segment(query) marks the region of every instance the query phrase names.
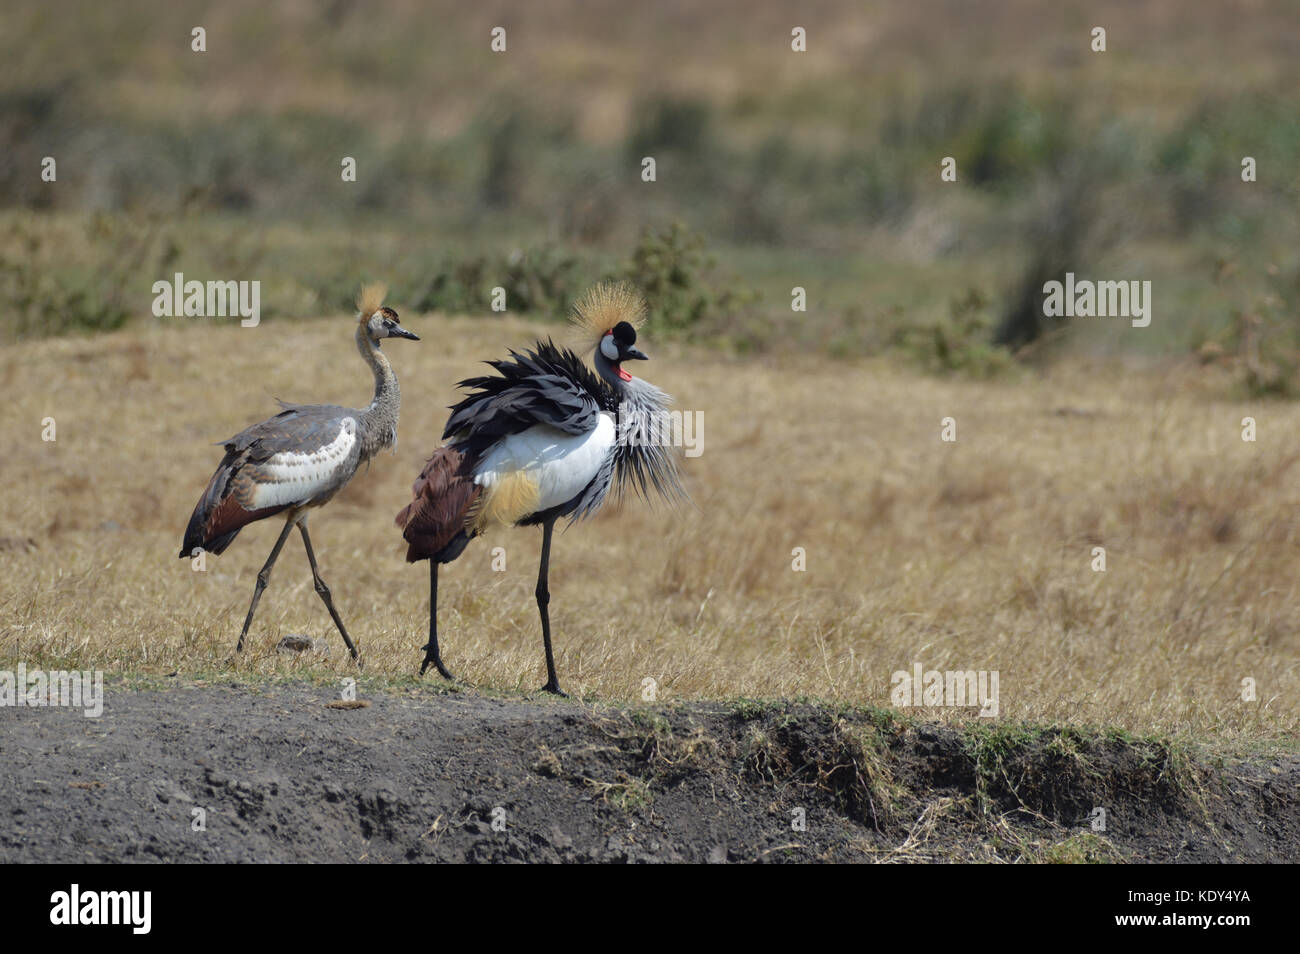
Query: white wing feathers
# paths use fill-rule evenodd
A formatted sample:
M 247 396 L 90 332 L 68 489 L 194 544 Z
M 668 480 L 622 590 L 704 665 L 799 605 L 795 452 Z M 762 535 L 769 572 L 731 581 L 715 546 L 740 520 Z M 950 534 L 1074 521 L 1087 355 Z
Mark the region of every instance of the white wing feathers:
M 354 418 L 349 417 L 342 420 L 338 435 L 330 442 L 310 452 L 280 451 L 257 466 L 256 483 L 252 504 L 256 508 L 260 508 L 304 503 L 321 494 L 341 486 L 342 471 L 357 445 L 357 424 Z

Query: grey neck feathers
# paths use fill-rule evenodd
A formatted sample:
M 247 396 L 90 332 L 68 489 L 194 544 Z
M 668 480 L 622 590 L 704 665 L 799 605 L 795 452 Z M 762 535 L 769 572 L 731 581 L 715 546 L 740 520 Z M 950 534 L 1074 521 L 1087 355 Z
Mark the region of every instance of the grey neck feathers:
M 669 411 L 673 403 L 672 398 L 661 389 L 640 378 L 633 377 L 631 381 L 621 382 L 622 386 L 618 391 L 620 406 L 632 409 L 636 413 L 646 415 L 662 414 Z
M 626 381 L 619 377 L 617 368 L 596 348 L 593 361 L 598 373 L 612 387 L 618 406 L 617 439 L 614 451 L 614 485 L 620 497 L 629 489 L 646 500 L 654 492 L 671 503 L 689 500 L 679 479 L 676 448 L 662 441 L 672 433 L 664 428 L 673 399 L 661 389 L 637 377 Z
M 359 325 L 356 335 L 357 348 L 372 370 L 375 384 L 374 396 L 370 406 L 361 412 L 359 426 L 361 442 L 360 454 L 363 460 L 371 459 L 379 450 L 396 445 L 396 432 L 401 400 L 398 382 L 389 362 L 380 350 L 378 343 L 371 339 L 364 325 Z

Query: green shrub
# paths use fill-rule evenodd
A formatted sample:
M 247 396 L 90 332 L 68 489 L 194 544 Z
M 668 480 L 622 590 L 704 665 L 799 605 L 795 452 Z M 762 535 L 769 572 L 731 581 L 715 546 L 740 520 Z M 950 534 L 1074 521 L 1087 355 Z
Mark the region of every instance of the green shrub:
M 90 250 L 85 258 L 92 264 L 80 267 L 67 265 L 67 250 L 51 240 L 39 224 L 16 220 L 8 240 L 0 249 L 0 309 L 4 315 L 6 336 L 12 339 L 51 336 L 72 332 L 92 332 L 112 330 L 123 326 L 132 313 L 132 301 L 146 301 L 141 275 L 163 275 L 180 253 L 174 238 L 163 235 L 164 225 L 160 217 L 134 218 L 98 212 L 86 221 L 84 236 Z
M 901 327 L 894 333 L 890 344 L 915 358 L 927 370 L 939 373 L 961 373 L 983 378 L 993 377 L 1005 372 L 1013 363 L 1008 353 L 992 344 L 990 338 L 991 324 L 988 313 L 989 301 L 980 289 L 971 287 L 962 295 L 951 300 L 948 318 Z
M 458 260 L 446 256 L 432 268 L 409 298 L 413 309 L 420 312 L 439 311 L 455 314 L 465 314 L 485 310 L 489 303 L 489 290 L 485 278 L 489 270 L 488 260 L 484 255 Z
M 415 291 L 409 296 L 410 306 L 417 311 L 441 311 L 457 314 L 481 313 L 491 308 L 492 288 L 499 286 L 505 289 L 507 310 L 514 313 L 528 313 L 546 317 L 564 316 L 576 293 L 573 274 L 578 262 L 573 256 L 549 246 L 529 251 L 515 250 L 503 255 L 474 255 L 458 260 L 446 255 L 416 282 Z
M 612 278 L 624 280 L 642 290 L 658 330 L 664 332 L 692 332 L 707 322 L 721 320 L 754 301 L 756 296 L 751 290 L 737 288 L 720 288 L 721 278 L 715 259 L 706 252 L 704 238 L 675 220 L 668 227 L 643 229 L 629 259 Z
M 506 256 L 503 266 L 504 277 L 500 283 L 506 290 L 508 307 L 513 311 L 529 312 L 545 316 L 561 317 L 565 315 L 570 303 L 577 295 L 572 275 L 578 263 L 574 256 L 547 246 L 527 253 L 517 250 Z

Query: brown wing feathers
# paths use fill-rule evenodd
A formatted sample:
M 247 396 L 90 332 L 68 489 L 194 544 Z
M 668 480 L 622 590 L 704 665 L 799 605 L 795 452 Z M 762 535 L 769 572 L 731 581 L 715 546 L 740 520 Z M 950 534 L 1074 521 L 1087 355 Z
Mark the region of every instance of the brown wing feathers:
M 473 482 L 473 460 L 459 448 L 447 444 L 435 450 L 412 487 L 413 499 L 397 516 L 395 521 L 408 544 L 407 561 L 412 562 L 428 558 L 448 562 L 458 556 L 470 537 L 466 530 L 466 516 L 478 498 L 481 488 Z
M 227 457 L 217 469 L 195 508 L 187 527 L 180 557 L 190 557 L 195 548 L 202 548 L 208 552 L 220 554 L 230 545 L 243 527 L 253 522 L 282 512 L 287 506 L 277 506 L 252 510 L 247 509 L 241 504 L 240 481 L 240 469 L 246 462 L 246 452 L 228 452 Z

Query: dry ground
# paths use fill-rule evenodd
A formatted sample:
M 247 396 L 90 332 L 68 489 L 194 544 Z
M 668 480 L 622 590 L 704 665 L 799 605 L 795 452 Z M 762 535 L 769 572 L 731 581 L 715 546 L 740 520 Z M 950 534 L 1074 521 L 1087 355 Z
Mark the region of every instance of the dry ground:
M 684 464 L 697 509 L 674 515 L 633 502 L 557 536 L 551 583 L 559 672 L 569 691 L 610 700 L 638 700 L 646 677 L 656 680 L 660 698 L 801 696 L 888 706 L 891 672 L 911 668 L 999 670 L 1001 716 L 1053 723 L 1096 723 L 1249 743 L 1293 737 L 1300 712 L 1295 445 L 1300 409 L 1291 404 L 1227 402 L 1221 383 L 1185 366 L 1162 370 L 1068 364 L 1041 376 L 994 384 L 924 378 L 881 362 L 839 363 L 804 358 L 748 361 L 657 345 L 652 326 L 643 337 L 652 361 L 638 369 L 705 418 L 703 455 Z M 175 557 L 189 512 L 221 454 L 213 443 L 274 412 L 272 399 L 365 404 L 371 382 L 351 343 L 352 325 L 343 317 L 309 323 L 140 328 L 101 337 L 31 342 L 0 351 L 5 490 L 0 506 L 0 662 L 169 674 L 346 674 L 352 670 L 314 590 L 296 538 L 279 562 L 242 659 L 231 653 L 255 578 L 280 525 L 255 524 L 201 574 Z M 455 382 L 538 329 L 516 321 L 407 315 L 403 320 L 425 339 L 389 346 L 405 396 L 398 451 L 378 460 L 312 522 L 322 570 L 374 676 L 408 676 L 417 665 L 427 619 L 427 571 L 406 565 L 392 519 L 442 426 Z M 443 657 L 467 683 L 507 690 L 540 686 L 542 654 L 532 593 L 540 534 L 518 529 L 479 541 L 441 577 Z M 272 647 L 294 631 L 327 638 L 330 656 L 285 658 Z M 913 712 L 938 721 L 971 718 L 971 709 Z M 1241 419 L 1255 417 L 1260 440 L 1242 442 Z M 944 416 L 957 419 L 957 442 L 939 440 Z M 1255 679 L 1259 701 L 1241 702 L 1242 679 Z M 1091 570 L 1093 546 L 1106 547 L 1107 571 Z M 490 569 L 494 546 L 505 547 L 507 571 Z M 45 417 L 57 421 L 57 441 L 40 440 Z M 806 572 L 792 570 L 793 548 L 806 548 Z
M 1164 742 L 1060 729 L 976 731 L 899 720 L 883 710 L 789 704 L 694 702 L 626 707 L 542 697 L 524 701 L 475 692 L 446 692 L 434 685 L 362 694 L 366 707 L 339 710 L 331 688 L 265 680 L 239 686 L 195 686 L 160 677 L 153 692 L 108 690 L 102 717 L 87 720 L 75 708 L 0 709 L 0 742 L 8 767 L 0 778 L 0 862 L 270 862 L 442 861 L 511 862 L 826 861 L 849 862 L 1294 862 L 1300 858 L 1300 759 L 1287 755 L 1267 765 L 1222 761 L 1209 765 Z M 1093 807 L 1106 809 L 1105 831 L 1092 831 Z

